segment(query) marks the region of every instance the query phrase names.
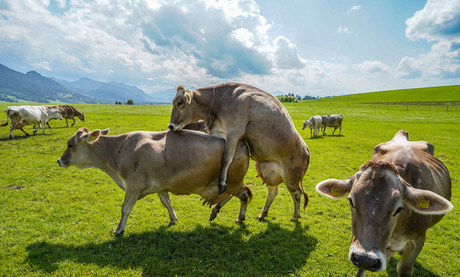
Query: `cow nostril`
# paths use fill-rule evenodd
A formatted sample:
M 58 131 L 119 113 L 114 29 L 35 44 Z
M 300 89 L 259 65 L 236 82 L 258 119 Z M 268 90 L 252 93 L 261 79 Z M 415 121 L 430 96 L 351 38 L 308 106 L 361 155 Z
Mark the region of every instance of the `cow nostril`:
M 168 128 L 171 130 L 175 129 L 174 128 L 172 124 L 169 124 Z
M 376 271 L 380 269 L 382 265 L 381 261 L 380 260 L 379 258 L 372 266 L 372 271 Z
M 355 253 L 352 253 L 351 256 L 351 262 L 354 264 L 352 265 L 358 266 L 359 262 L 358 261 Z

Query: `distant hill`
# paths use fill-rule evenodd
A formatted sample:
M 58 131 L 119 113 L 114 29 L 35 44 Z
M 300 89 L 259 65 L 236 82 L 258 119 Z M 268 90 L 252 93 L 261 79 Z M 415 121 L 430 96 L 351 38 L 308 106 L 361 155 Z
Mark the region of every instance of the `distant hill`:
M 385 91 L 371 92 L 367 93 L 353 94 L 323 98 L 312 100 L 307 101 L 324 102 L 342 102 L 365 103 L 396 103 L 427 102 L 425 103 L 434 102 L 456 102 L 460 101 L 460 85 L 454 85 L 452 86 L 446 86 L 422 88 Z
M 69 89 L 84 95 L 90 96 L 96 99 L 101 103 L 113 103 L 117 101 L 125 103 L 130 99 L 136 104 L 157 103 L 162 101 L 162 99 L 157 99 L 147 94 L 137 87 L 115 82 L 106 83 L 93 80 L 89 78 L 82 78 L 76 81 L 70 82 L 58 79 L 54 79 Z
M 48 103 L 62 102 L 69 103 L 96 103 L 95 99 L 91 97 L 82 95 L 70 90 L 61 84 L 34 71 L 30 71 L 25 74 L 15 71 L 1 64 L 0 65 L 0 101 L 12 102 L 25 101 L 29 102 Z

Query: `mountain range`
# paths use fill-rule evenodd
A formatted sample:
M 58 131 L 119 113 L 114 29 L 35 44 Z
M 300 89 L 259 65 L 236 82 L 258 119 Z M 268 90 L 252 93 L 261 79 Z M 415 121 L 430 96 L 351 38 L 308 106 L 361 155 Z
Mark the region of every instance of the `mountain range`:
M 112 81 L 108 83 L 97 81 L 87 78 L 82 78 L 76 81 L 71 82 L 53 77 L 46 77 L 34 71 L 30 71 L 25 73 L 18 72 L 0 64 L 0 101 L 15 102 L 60 103 L 91 103 L 112 104 L 116 102 L 126 103 L 129 98 L 136 104 L 171 103 L 175 93 L 175 88 L 169 91 L 159 92 L 148 94 L 136 87 Z

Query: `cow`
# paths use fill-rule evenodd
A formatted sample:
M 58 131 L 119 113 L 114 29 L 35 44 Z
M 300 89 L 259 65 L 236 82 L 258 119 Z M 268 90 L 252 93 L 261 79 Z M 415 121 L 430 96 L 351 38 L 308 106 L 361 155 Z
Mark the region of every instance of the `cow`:
M 13 129 L 20 129 L 26 136 L 30 135 L 22 128 L 26 125 L 39 124 L 39 127 L 32 133 L 36 133 L 42 126 L 43 130 L 43 134 L 45 134 L 45 123 L 51 119 L 63 119 L 59 111 L 60 110 L 56 110 L 41 106 L 9 106 L 5 111 L 7 118 L 7 122 L 4 124 L 0 124 L 0 126 L 8 126 L 8 119 L 11 119 L 10 135 L 9 138 L 13 140 Z
M 77 117 L 83 122 L 85 122 L 84 117 L 85 119 L 85 114 L 76 110 L 73 106 L 69 105 L 54 105 L 46 107 L 53 109 L 58 109 L 61 113 L 62 117 L 65 119 L 67 127 L 69 127 L 68 123 L 68 119 L 72 119 L 73 121 L 71 127 L 73 127 L 75 123 L 75 118 L 73 117 Z M 49 122 L 46 122 L 47 126 L 50 128 Z
M 323 135 L 326 135 L 325 131 L 327 127 L 332 127 L 334 128 L 334 132 L 333 130 L 332 135 L 334 135 L 336 129 L 339 128 L 340 128 L 338 136 L 339 134 L 340 136 L 342 128 L 342 124 L 343 116 L 341 115 L 324 115 L 326 116 L 322 116 L 322 120 L 321 129 L 323 133 Z
M 177 218 L 171 203 L 169 192 L 180 195 L 187 194 L 199 194 L 211 207 L 213 204 L 210 220 L 214 219 L 222 206 L 229 201 L 233 195 L 240 199 L 241 205 L 237 223 L 242 223 L 245 219 L 247 204 L 252 200 L 252 191 L 242 183 L 249 165 L 249 150 L 244 140 L 238 143 L 234 158 L 229 170 L 228 188 L 224 194 L 218 194 L 218 177 L 220 173 L 222 154 L 224 150 L 224 141 L 201 132 L 184 130 L 179 132 L 166 131 L 158 132 L 152 132 L 140 131 L 111 136 L 107 135 L 108 129 L 103 131 L 98 129 L 91 132 L 85 128 L 80 128 L 67 142 L 67 148 L 58 161 L 60 167 L 74 166 L 78 168 L 96 167 L 108 174 L 125 193 L 125 197 L 121 212 L 121 220 L 113 233 L 118 236 L 124 232 L 127 219 L 137 200 L 142 198 L 149 194 L 157 193 L 162 203 L 168 209 L 170 220 L 168 226 L 176 223 Z
M 318 115 L 314 116 L 313 116 L 308 120 L 303 121 L 303 126 L 302 130 L 303 130 L 307 127 L 311 128 L 310 129 L 311 137 L 314 135 L 317 137 L 322 124 L 322 117 Z M 313 134 L 312 132 L 313 129 Z
M 276 97 L 264 91 L 250 85 L 238 83 L 225 83 L 218 86 L 195 89 L 186 89 L 180 85 L 173 100 L 173 106 L 169 128 L 174 131 L 178 131 L 188 124 L 204 119 L 208 127 L 208 131 L 211 135 L 225 140 L 225 148 L 222 160 L 222 169 L 219 178 L 219 193 L 225 192 L 228 167 L 232 161 L 237 143 L 241 139 L 247 141 L 251 152 L 251 158 L 255 161 L 259 176 L 267 185 L 268 191 L 266 203 L 257 219 L 261 222 L 268 214 L 269 208 L 278 193 L 278 184 L 283 183 L 287 186 L 294 203 L 294 214 L 290 221 L 297 221 L 300 217 L 300 203 L 303 194 L 305 200 L 303 207 L 305 208 L 308 202 L 308 197 L 303 188 L 301 183 L 309 164 L 310 153 L 306 144 L 297 131 L 286 109 Z
M 396 252 L 403 253 L 397 265 L 398 276 L 412 276 L 413 266 L 424 244 L 427 229 L 439 222 L 453 207 L 449 201 L 451 197 L 451 180 L 446 166 L 438 159 L 433 156 L 434 147 L 425 141 L 411 142 L 406 131 L 400 130 L 391 141 L 377 145 L 374 149 L 371 159 L 361 166 L 359 171 L 352 176 L 344 180 L 330 179 L 320 182 L 315 189 L 321 194 L 334 199 L 341 198 L 349 194 L 348 199 L 351 207 L 352 227 L 352 240 L 349 250 L 349 261 L 359 268 L 355 276 L 363 276 L 366 270 L 374 272 L 385 270 L 390 259 Z

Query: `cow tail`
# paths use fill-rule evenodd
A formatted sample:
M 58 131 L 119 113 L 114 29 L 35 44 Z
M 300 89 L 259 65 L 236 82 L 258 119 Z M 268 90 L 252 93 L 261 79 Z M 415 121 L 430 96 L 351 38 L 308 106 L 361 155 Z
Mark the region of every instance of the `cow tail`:
M 299 185 L 301 190 L 304 197 L 304 202 L 303 209 L 305 210 L 307 206 L 308 202 L 308 196 L 306 192 L 304 191 L 302 183 L 302 180 L 301 180 Z
M 6 126 L 8 125 L 9 116 L 8 115 L 8 109 L 5 111 L 7 115 L 7 122 L 4 124 L 0 124 L 0 126 L 3 126 L 1 127 Z
M 253 194 L 250 188 L 247 186 L 243 184 L 243 185 L 247 191 L 248 195 L 248 200 L 247 204 L 248 204 L 252 201 L 253 197 Z

